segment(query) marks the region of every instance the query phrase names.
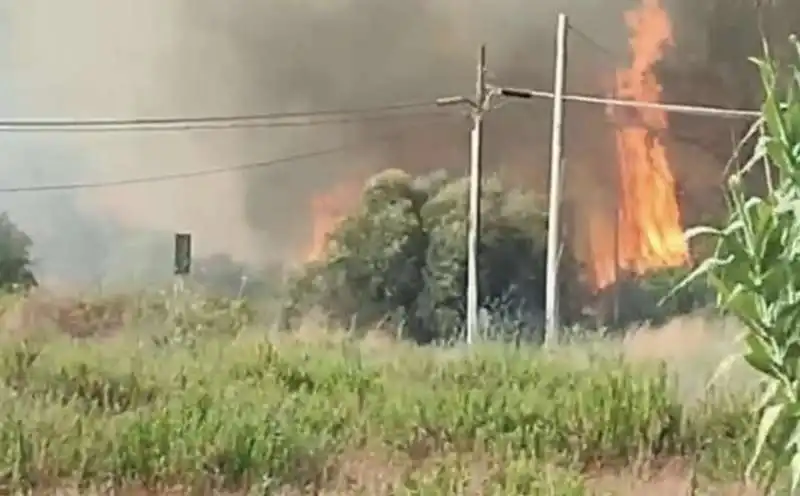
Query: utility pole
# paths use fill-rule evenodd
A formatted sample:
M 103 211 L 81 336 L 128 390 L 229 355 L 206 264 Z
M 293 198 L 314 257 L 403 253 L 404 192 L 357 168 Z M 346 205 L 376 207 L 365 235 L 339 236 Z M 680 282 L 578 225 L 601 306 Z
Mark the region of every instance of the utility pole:
M 479 278 L 478 255 L 480 239 L 481 216 L 480 212 L 483 151 L 483 118 L 488 109 L 488 104 L 492 94 L 488 89 L 485 81 L 486 71 L 486 45 L 481 45 L 478 52 L 478 58 L 476 68 L 475 100 L 462 96 L 450 97 L 437 100 L 437 105 L 446 106 L 466 103 L 470 105 L 473 123 L 471 136 L 469 180 L 469 206 L 467 248 L 467 264 L 466 341 L 468 345 L 472 345 L 478 333 L 479 323 Z
M 546 319 L 546 345 L 558 344 L 560 330 L 558 293 L 559 289 L 559 281 L 558 277 L 560 248 L 560 217 L 563 158 L 563 139 L 564 135 L 563 122 L 564 95 L 566 60 L 567 30 L 567 20 L 566 15 L 562 13 L 558 17 L 556 41 L 552 127 L 548 229 L 547 252 L 546 295 L 545 307 Z
M 614 251 L 614 277 L 611 289 L 612 293 L 612 306 L 611 325 L 615 327 L 619 324 L 620 310 L 621 256 L 620 233 L 621 221 L 620 217 L 621 213 L 621 195 L 622 191 L 621 184 L 621 175 L 617 173 L 614 183 L 615 187 L 614 196 L 615 200 L 613 217 L 614 221 L 614 241 L 613 245 Z
M 559 265 L 562 245 L 560 232 L 561 224 L 561 199 L 563 187 L 563 147 L 564 131 L 563 127 L 564 113 L 564 98 L 568 25 L 566 15 L 562 13 L 558 16 L 556 36 L 553 100 L 551 154 L 550 166 L 548 224 L 546 274 L 545 303 L 546 345 L 558 344 L 559 336 Z M 498 88 L 494 91 L 503 96 L 530 99 L 542 96 L 542 92 L 524 89 Z

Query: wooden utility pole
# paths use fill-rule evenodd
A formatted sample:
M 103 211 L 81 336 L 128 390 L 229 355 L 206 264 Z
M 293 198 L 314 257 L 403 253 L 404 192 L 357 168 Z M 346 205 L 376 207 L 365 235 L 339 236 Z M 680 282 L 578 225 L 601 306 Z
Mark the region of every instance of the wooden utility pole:
M 479 273 L 478 260 L 480 240 L 481 218 L 481 189 L 483 162 L 483 117 L 488 108 L 488 104 L 491 94 L 487 87 L 485 79 L 486 71 L 486 45 L 480 45 L 476 69 L 475 95 L 474 100 L 461 96 L 438 99 L 436 103 L 443 106 L 466 103 L 471 106 L 473 123 L 471 137 L 469 177 L 469 207 L 467 245 L 467 262 L 466 341 L 468 345 L 473 344 L 478 334 L 479 326 Z

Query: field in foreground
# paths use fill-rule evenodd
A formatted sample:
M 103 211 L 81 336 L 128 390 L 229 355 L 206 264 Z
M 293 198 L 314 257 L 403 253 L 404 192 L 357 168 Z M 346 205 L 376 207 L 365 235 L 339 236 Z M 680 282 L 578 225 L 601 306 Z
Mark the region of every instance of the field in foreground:
M 718 361 L 731 351 L 719 326 L 689 319 L 656 331 L 642 331 L 624 343 L 571 346 L 554 353 L 487 345 L 464 349 L 422 349 L 377 338 L 353 342 L 334 335 L 293 336 L 269 339 L 258 333 L 173 344 L 140 343 L 130 334 L 81 341 L 53 338 L 35 344 L 7 343 L 0 355 L 0 492 L 33 490 L 35 494 L 75 487 L 82 494 L 124 487 L 133 494 L 196 493 L 249 494 L 480 495 L 687 494 L 693 484 L 699 494 L 749 494 L 740 480 L 751 446 L 753 424 L 747 375 L 738 370 L 709 392 L 704 385 Z

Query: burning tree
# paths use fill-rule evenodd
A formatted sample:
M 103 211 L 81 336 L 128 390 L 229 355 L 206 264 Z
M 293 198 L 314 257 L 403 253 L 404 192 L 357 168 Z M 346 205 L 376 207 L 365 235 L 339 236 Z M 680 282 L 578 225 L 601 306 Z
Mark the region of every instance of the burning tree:
M 733 148 L 732 144 L 751 124 L 691 119 L 650 107 L 609 110 L 616 130 L 606 141 L 615 154 L 613 178 L 616 200 L 612 211 L 588 206 L 588 222 L 575 230 L 582 231 L 577 249 L 589 275 L 590 291 L 600 296 L 619 285 L 624 286 L 622 306 L 645 308 L 639 297 L 643 294 L 659 293 L 684 271 L 699 257 L 697 247 L 684 241 L 684 227 L 725 215 L 722 197 L 723 167 Z M 661 0 L 641 0 L 624 16 L 629 32 L 630 62 L 615 71 L 611 96 L 651 104 L 669 100 L 741 108 L 757 108 L 761 93 L 756 74 L 746 57 L 761 53 L 760 28 L 773 39 L 787 36 L 791 27 L 800 24 L 800 3 L 784 1 L 761 3 L 742 1 L 672 4 L 675 10 L 667 11 Z M 461 275 L 441 279 L 431 276 L 430 267 L 437 265 L 434 239 L 436 222 L 428 219 L 419 238 L 427 251 L 423 257 L 412 250 L 421 267 L 409 272 L 423 278 L 426 291 L 436 287 L 432 280 L 455 289 Z M 700 174 L 698 166 L 674 148 L 675 135 L 694 135 L 712 150 L 714 166 Z M 333 201 L 320 201 L 315 209 L 342 218 L 346 212 L 334 208 L 355 197 L 350 190 L 326 196 Z M 333 229 L 336 220 L 321 214 L 314 217 L 325 221 L 314 227 L 315 254 L 326 232 L 340 233 L 344 227 Z M 687 310 L 706 301 L 698 287 L 698 298 L 675 309 L 664 309 L 659 316 Z M 458 217 L 451 216 L 449 221 L 436 228 L 443 232 L 463 228 Z M 688 32 L 700 35 L 701 54 L 687 62 L 689 54 L 697 49 L 699 44 L 689 40 Z M 437 194 L 416 193 L 429 210 Z M 437 296 L 431 297 L 440 315 L 444 313 Z M 681 15 L 683 4 L 692 8 L 692 15 Z M 691 101 L 695 95 L 710 96 L 707 101 Z M 763 185 L 763 178 L 754 177 L 754 186 Z M 671 13 L 682 21 L 673 27 Z M 414 299 L 415 313 L 419 313 L 419 302 Z M 679 191 L 690 182 L 692 190 Z M 417 238 L 408 234 L 405 243 Z M 454 311 L 453 320 L 458 320 L 458 311 Z M 531 227 L 540 221 L 529 220 Z M 382 307 L 376 313 L 383 314 L 386 309 Z M 379 230 L 374 224 L 372 235 Z M 647 300 L 658 300 L 657 294 Z

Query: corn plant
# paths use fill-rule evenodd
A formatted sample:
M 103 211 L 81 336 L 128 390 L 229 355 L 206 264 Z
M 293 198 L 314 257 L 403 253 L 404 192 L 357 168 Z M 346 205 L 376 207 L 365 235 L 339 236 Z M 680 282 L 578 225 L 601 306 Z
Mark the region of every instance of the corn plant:
M 787 72 L 780 71 L 767 52 L 764 60 L 754 60 L 760 72 L 764 92 L 759 141 L 751 160 L 729 182 L 730 215 L 727 225 L 720 229 L 705 227 L 693 229 L 689 236 L 710 235 L 718 239 L 715 254 L 703 263 L 676 287 L 676 291 L 687 287 L 692 280 L 702 276 L 707 277 L 715 293 L 718 307 L 744 324 L 745 361 L 763 377 L 764 387 L 757 411 L 759 419 L 755 447 L 748 469 L 749 477 L 769 451 L 776 455 L 766 470 L 766 487 L 771 488 L 788 472 L 792 494 L 800 487 L 800 96 L 800 68 L 792 64 Z M 768 182 L 767 192 L 762 196 L 749 195 L 744 189 L 741 175 L 758 165 L 763 165 Z M 797 54 L 796 60 L 800 64 L 800 45 L 796 38 L 791 38 Z

